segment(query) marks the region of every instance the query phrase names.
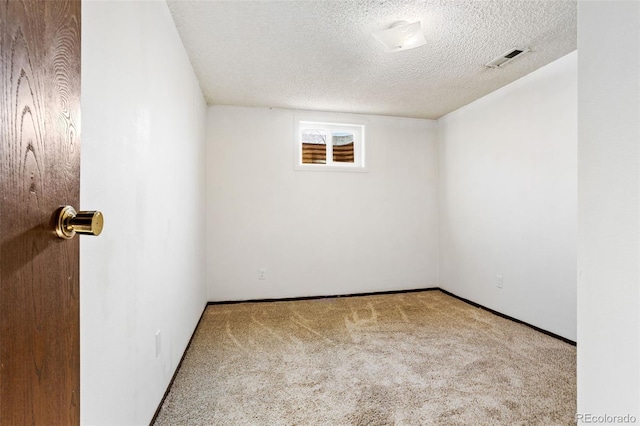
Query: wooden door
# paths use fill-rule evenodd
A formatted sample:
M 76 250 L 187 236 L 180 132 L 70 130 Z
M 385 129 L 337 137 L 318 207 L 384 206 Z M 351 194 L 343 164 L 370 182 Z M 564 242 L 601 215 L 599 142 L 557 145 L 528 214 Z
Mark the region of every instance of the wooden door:
M 79 423 L 79 239 L 63 240 L 56 237 L 53 222 L 54 211 L 63 204 L 79 206 L 80 124 L 80 1 L 0 0 L 0 251 L 0 425 L 71 425 Z

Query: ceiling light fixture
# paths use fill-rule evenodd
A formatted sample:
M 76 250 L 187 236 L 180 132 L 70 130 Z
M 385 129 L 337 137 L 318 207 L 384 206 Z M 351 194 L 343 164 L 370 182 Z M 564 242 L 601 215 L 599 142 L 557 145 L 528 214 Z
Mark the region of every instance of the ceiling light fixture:
M 411 49 L 422 46 L 426 43 L 420 22 L 410 23 L 406 21 L 400 21 L 395 23 L 388 29 L 373 33 L 373 36 L 385 46 L 388 52 L 392 52 Z

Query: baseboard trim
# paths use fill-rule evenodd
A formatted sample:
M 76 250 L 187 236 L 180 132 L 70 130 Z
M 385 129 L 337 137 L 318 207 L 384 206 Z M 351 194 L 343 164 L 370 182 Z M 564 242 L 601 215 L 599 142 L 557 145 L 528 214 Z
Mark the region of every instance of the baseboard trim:
M 204 316 L 208 303 L 204 307 L 199 319 L 186 347 L 177 366 L 161 400 L 149 424 L 151 426 L 155 423 L 163 405 L 169 393 L 172 386 L 181 367 L 187 353 L 191 345 L 195 335 Z
M 359 293 L 355 293 L 332 295 L 308 296 L 284 298 L 256 299 L 225 301 L 209 301 L 206 305 L 225 305 L 232 304 L 251 303 L 274 302 L 282 302 L 293 301 L 310 300 L 334 298 L 356 297 L 363 296 L 383 295 L 388 294 L 395 294 L 442 290 L 438 287 L 428 287 L 430 288 L 425 288 L 402 290 L 396 290 L 373 292 Z
M 553 337 L 571 345 L 576 346 L 576 342 L 564 337 L 543 329 L 523 321 L 502 313 L 469 300 L 459 296 L 446 290 L 439 288 L 441 292 L 473 306 L 487 311 L 493 314 L 526 326 L 546 335 Z

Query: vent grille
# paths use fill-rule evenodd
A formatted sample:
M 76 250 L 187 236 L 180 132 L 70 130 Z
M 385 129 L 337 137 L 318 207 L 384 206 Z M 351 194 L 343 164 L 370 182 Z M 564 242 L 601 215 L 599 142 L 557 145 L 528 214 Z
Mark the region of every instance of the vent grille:
M 513 48 L 484 65 L 487 67 L 494 68 L 498 68 L 502 67 L 508 63 L 521 56 L 530 50 L 527 48 Z

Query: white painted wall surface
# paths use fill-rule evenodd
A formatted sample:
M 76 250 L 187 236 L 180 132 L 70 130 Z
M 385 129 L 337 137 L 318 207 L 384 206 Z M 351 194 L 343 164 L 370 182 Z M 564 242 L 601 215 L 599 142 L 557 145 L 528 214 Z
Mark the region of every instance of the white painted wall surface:
M 366 126 L 368 172 L 323 172 L 294 170 L 294 123 L 296 115 L 310 120 L 316 115 L 290 110 L 214 106 L 209 108 L 207 126 L 208 255 L 209 300 L 238 300 L 344 294 L 429 287 L 437 286 L 437 151 L 434 121 L 345 114 L 322 114 L 320 121 L 339 122 L 361 120 Z M 258 280 L 258 268 L 266 268 L 265 280 Z
M 633 415 L 640 421 L 640 213 L 640 2 L 578 2 L 579 93 L 578 150 L 578 374 L 578 412 L 599 415 Z
M 101 209 L 105 216 L 105 229 L 99 238 L 83 237 L 81 243 L 81 420 L 83 425 L 140 425 L 149 424 L 206 303 L 205 265 L 204 166 L 206 105 L 166 4 L 162 2 L 83 2 L 82 66 L 82 151 L 81 196 L 83 209 Z M 161 328 L 161 353 L 156 359 L 154 335 Z
M 574 52 L 485 97 L 438 120 L 440 159 L 440 281 L 441 287 L 465 298 L 572 340 L 576 340 L 576 305 L 577 123 L 577 56 Z M 497 275 L 503 276 L 503 289 L 497 288 Z

